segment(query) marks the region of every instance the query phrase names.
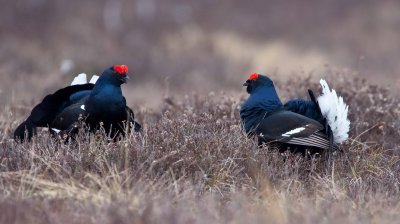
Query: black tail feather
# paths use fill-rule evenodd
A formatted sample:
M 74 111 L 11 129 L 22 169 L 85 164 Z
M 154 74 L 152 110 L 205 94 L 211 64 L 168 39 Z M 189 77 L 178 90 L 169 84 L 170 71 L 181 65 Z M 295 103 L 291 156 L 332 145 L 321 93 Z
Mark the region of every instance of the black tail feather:
M 317 101 L 313 92 L 311 89 L 308 89 L 308 91 L 310 98 L 313 102 L 317 104 Z
M 316 108 L 321 115 L 322 113 L 317 100 L 312 90 L 308 89 L 308 91 L 311 101 L 313 101 L 315 103 L 316 107 Z
M 139 122 L 134 121 L 134 131 L 137 132 L 141 131 L 142 126 L 138 123 Z
M 21 123 L 16 129 L 14 133 L 14 139 L 21 142 L 25 140 L 25 139 L 29 141 L 30 141 L 34 134 L 35 136 L 36 132 L 36 126 L 32 120 L 31 117 L 28 117 L 28 119 Z

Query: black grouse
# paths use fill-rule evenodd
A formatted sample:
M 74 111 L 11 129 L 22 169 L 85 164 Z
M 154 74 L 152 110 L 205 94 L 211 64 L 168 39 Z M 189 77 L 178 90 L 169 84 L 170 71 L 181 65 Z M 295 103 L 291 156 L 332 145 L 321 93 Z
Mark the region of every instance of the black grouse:
M 94 76 L 88 84 L 86 80 L 86 74 L 81 74 L 76 77 L 70 86 L 61 89 L 52 94 L 46 96 L 43 101 L 33 108 L 29 117 L 21 124 L 16 129 L 14 133 L 14 139 L 23 141 L 26 137 L 29 141 L 36 132 L 36 127 L 48 127 L 52 132 L 69 134 L 76 131 L 76 122 L 82 118 L 92 131 L 98 129 L 101 123 L 107 132 L 114 136 L 120 133 L 124 134 L 125 128 L 124 122 L 128 122 L 132 124 L 135 131 L 141 130 L 141 125 L 134 121 L 134 113 L 126 104 L 126 100 L 121 91 L 121 84 L 126 83 L 128 76 L 128 67 L 125 65 L 116 65 L 105 70 L 100 77 Z
M 249 136 L 258 136 L 259 144 L 266 143 L 274 143 L 279 145 L 282 150 L 290 149 L 292 151 L 305 153 L 306 148 L 312 153 L 330 149 L 337 149 L 337 144 L 347 140 L 350 122 L 347 118 L 348 108 L 344 103 L 342 98 L 337 96 L 335 91 L 330 91 L 326 82 L 321 79 L 321 83 L 323 90 L 323 94 L 317 100 L 309 89 L 311 100 L 292 100 L 283 105 L 277 94 L 273 81 L 266 76 L 255 73 L 249 76 L 248 80 L 244 83 L 250 96 L 242 106 L 240 110 L 240 114 L 243 125 L 246 132 Z

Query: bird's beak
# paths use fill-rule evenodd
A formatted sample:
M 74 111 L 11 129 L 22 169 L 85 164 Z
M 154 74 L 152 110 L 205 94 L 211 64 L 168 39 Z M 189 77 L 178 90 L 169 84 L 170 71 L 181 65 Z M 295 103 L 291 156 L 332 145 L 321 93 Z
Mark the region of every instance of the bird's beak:
M 121 76 L 119 79 L 124 83 L 127 83 L 128 79 L 129 81 L 129 76 L 127 75 L 123 75 L 125 76 Z
M 248 83 L 246 82 L 242 85 L 244 86 L 248 86 Z

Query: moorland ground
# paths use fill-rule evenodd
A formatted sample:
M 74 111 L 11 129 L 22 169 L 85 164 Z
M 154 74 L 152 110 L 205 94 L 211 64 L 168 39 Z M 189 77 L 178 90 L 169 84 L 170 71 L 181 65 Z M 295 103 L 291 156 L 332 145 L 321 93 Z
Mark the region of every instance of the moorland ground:
M 0 223 L 396 223 L 400 215 L 399 191 L 400 167 L 399 156 L 400 134 L 399 65 L 400 5 L 398 1 L 362 1 L 350 0 L 322 1 L 318 0 L 300 1 L 254 0 L 250 1 L 146 0 L 49 1 L 43 0 L 2 1 L 0 15 Z M 276 82 L 279 95 L 285 100 L 298 97 L 307 98 L 307 88 L 319 92 L 318 79 L 323 78 L 342 95 L 350 106 L 350 138 L 336 155 L 333 166 L 327 170 L 324 161 L 318 157 L 309 159 L 288 153 L 281 154 L 269 147 L 258 148 L 254 140 L 246 138 L 241 128 L 238 111 L 247 94 L 241 85 L 252 71 L 267 74 Z M 128 64 L 132 80 L 122 88 L 129 105 L 145 128 L 141 134 L 132 133 L 118 142 L 109 141 L 105 134 L 80 135 L 77 142 L 65 144 L 53 138 L 43 129 L 32 142 L 18 144 L 11 139 L 13 130 L 44 96 L 66 85 L 77 73 L 99 74 L 104 68 L 115 64 Z M 389 83 L 391 90 L 381 87 Z
M 95 135 L 80 134 L 76 142 L 65 143 L 49 136 L 46 130 L 39 131 L 39 135 L 30 142 L 18 144 L 11 139 L 13 129 L 29 111 L 32 104 L 7 104 L 0 117 L 1 146 L 0 151 L 0 195 L 1 223 L 204 223 L 379 223 L 392 223 L 398 221 L 400 205 L 399 119 L 399 100 L 390 96 L 386 89 L 367 83 L 356 76 L 336 76 L 331 83 L 350 105 L 350 118 L 352 122 L 350 138 L 335 155 L 334 165 L 328 171 L 321 157 L 306 158 L 289 153 L 281 153 L 267 146 L 259 148 L 255 141 L 246 137 L 241 127 L 238 111 L 244 97 L 232 97 L 222 92 L 202 95 L 190 93 L 180 98 L 167 95 L 159 111 L 136 109 L 138 118 L 144 125 L 143 132 L 130 134 L 118 142 L 110 141 L 106 134 L 100 132 Z M 278 83 L 279 92 L 286 98 L 305 95 L 306 88 L 318 89 L 317 83 L 308 79 L 300 78 Z

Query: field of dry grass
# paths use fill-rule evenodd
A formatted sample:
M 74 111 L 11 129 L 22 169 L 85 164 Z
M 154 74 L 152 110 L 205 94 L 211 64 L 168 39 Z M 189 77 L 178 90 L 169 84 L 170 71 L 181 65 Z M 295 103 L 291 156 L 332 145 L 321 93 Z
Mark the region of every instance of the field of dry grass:
M 250 1 L 170 0 L 108 0 L 86 1 L 46 0 L 2 1 L 0 15 L 0 223 L 259 223 L 396 223 L 400 218 L 400 134 L 399 62 L 400 6 L 398 1 L 369 1 L 344 0 L 330 1 L 310 0 L 304 1 L 254 0 Z M 323 78 L 342 95 L 350 107 L 351 132 L 349 140 L 341 147 L 342 151 L 336 154 L 333 166 L 327 170 L 321 158 L 306 158 L 288 153 L 281 154 L 270 147 L 259 148 L 252 139 L 247 139 L 240 126 L 239 108 L 247 95 L 241 85 L 250 72 L 266 73 L 276 82 L 279 94 L 283 100 L 299 97 L 305 98 L 309 88 L 319 92 L 318 80 Z M 129 105 L 133 108 L 144 129 L 142 133 L 131 133 L 119 142 L 110 141 L 102 132 L 95 135 L 80 134 L 78 141 L 65 144 L 51 137 L 43 129 L 31 143 L 17 144 L 11 137 L 15 128 L 44 96 L 64 86 L 78 73 L 99 74 L 104 68 L 115 64 L 128 64 L 131 80 L 122 89 Z M 72 66 L 62 68 L 66 61 Z M 388 90 L 383 84 L 392 84 Z
M 350 104 L 352 125 L 350 139 L 335 156 L 334 166 L 327 171 L 321 158 L 308 159 L 288 153 L 281 154 L 269 147 L 258 148 L 255 141 L 246 138 L 240 126 L 238 111 L 244 97 L 233 97 L 223 93 L 210 93 L 205 95 L 189 94 L 179 99 L 167 95 L 160 112 L 136 109 L 138 118 L 144 125 L 143 133 L 132 133 L 118 142 L 109 141 L 104 134 L 91 135 L 81 134 L 77 142 L 65 144 L 49 137 L 45 129 L 30 143 L 18 144 L 10 139 L 13 129 L 28 111 L 32 104 L 22 105 L 8 104 L 1 114 L 0 121 L 1 144 L 0 153 L 0 198 L 0 223 L 246 223 L 394 223 L 400 218 L 400 188 L 399 131 L 400 101 L 390 96 L 385 88 L 370 85 L 356 76 L 337 76 L 331 82 Z M 316 81 L 305 78 L 298 78 L 278 83 L 279 92 L 285 99 L 304 95 L 307 87 L 318 89 Z

